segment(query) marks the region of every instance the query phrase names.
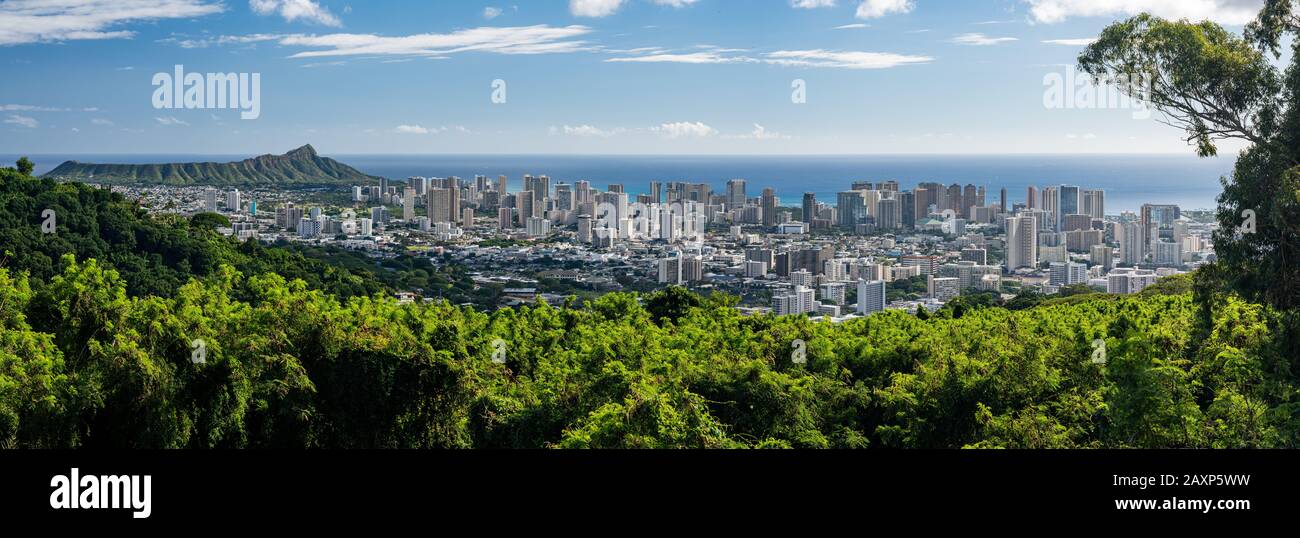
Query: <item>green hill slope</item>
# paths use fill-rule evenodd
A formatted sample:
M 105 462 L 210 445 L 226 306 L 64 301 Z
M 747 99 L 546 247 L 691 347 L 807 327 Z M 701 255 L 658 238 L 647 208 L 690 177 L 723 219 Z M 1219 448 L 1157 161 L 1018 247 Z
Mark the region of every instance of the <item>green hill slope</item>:
M 96 164 L 67 161 L 43 176 L 58 180 L 121 184 L 158 184 L 180 186 L 191 185 L 252 186 L 343 184 L 361 183 L 378 179 L 332 159 L 319 156 L 311 145 L 307 145 L 282 155 L 266 155 L 231 163 L 185 163 L 132 165 L 128 164 Z

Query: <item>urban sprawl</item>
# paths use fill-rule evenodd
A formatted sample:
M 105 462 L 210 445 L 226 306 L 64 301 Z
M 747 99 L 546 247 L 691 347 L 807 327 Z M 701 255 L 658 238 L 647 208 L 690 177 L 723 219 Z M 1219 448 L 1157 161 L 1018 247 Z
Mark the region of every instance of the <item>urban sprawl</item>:
M 113 187 L 155 211 L 185 214 L 213 212 L 228 216 L 232 226 L 221 231 L 239 239 L 329 245 L 365 252 L 374 257 L 421 256 L 468 267 L 477 285 L 501 287 L 498 307 L 543 300 L 561 301 L 575 292 L 586 295 L 678 285 L 704 292 L 723 291 L 742 298 L 737 307 L 749 313 L 810 314 L 838 321 L 888 309 L 935 310 L 962 294 L 997 293 L 1009 298 L 1029 290 L 1049 294 L 1080 286 L 1116 294 L 1134 294 L 1162 277 L 1182 272 L 1213 259 L 1210 237 L 1215 225 L 1209 213 L 1184 212 L 1176 205 L 1149 203 L 1135 213 L 1106 214 L 1104 191 L 1067 185 L 1031 187 L 1013 205 L 1005 188 L 991 194 L 983 186 L 922 183 L 903 191 L 897 181 L 855 182 L 830 201 L 805 192 L 798 206 L 784 206 L 770 187 L 751 198 L 745 179 L 730 180 L 720 192 L 706 183 L 650 182 L 648 192 L 632 195 L 617 183 L 600 192 L 587 181 L 553 183 L 547 176 L 524 176 L 522 191 L 510 192 L 507 177 L 419 178 L 352 187 L 349 198 L 308 206 L 303 197 L 320 191 L 242 191 L 197 187 Z M 405 290 L 399 297 L 415 301 L 429 290 Z

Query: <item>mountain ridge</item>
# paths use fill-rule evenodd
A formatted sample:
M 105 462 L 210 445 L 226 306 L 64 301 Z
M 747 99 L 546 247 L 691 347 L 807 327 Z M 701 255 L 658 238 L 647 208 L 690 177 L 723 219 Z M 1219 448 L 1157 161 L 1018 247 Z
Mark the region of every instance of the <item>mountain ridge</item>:
M 220 163 L 212 162 L 138 164 L 102 164 L 67 161 L 42 176 L 50 179 L 117 184 L 156 184 L 174 186 L 241 186 L 347 184 L 379 179 L 340 162 L 319 155 L 310 143 L 280 155 L 266 154 L 235 162 Z

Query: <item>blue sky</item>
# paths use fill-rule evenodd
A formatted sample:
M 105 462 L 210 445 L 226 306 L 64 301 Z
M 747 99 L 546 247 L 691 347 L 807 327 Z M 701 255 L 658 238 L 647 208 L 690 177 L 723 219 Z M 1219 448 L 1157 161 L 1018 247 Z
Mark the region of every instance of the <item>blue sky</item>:
M 248 154 L 279 152 L 310 142 L 324 153 L 820 154 L 899 153 L 1191 153 L 1177 130 L 1124 109 L 1052 109 L 1044 106 L 1045 76 L 1066 73 L 1085 43 L 1109 23 L 1145 9 L 1167 17 L 1209 18 L 1239 31 L 1263 0 L 624 0 L 446 1 L 350 0 L 0 0 L 0 62 L 10 74 L 0 89 L 0 153 L 179 153 Z M 171 73 L 178 63 L 189 72 L 259 73 L 261 113 L 256 120 L 242 120 L 237 110 L 158 110 L 153 103 L 155 73 Z M 806 103 L 791 102 L 796 79 L 806 86 Z M 505 81 L 505 103 L 492 103 L 495 80 Z

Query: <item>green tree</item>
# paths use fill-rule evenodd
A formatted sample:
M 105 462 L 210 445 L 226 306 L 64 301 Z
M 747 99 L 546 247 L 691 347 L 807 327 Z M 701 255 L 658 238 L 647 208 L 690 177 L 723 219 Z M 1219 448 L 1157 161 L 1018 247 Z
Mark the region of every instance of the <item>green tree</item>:
M 190 223 L 194 228 L 205 229 L 213 229 L 221 227 L 230 227 L 231 223 L 228 218 L 217 213 L 204 212 L 196 214 L 190 218 Z
M 1219 267 L 1201 276 L 1220 278 L 1242 295 L 1289 310 L 1300 305 L 1300 226 L 1300 56 L 1300 20 L 1297 0 L 1268 0 L 1257 20 L 1247 26 L 1245 36 L 1237 36 L 1210 22 L 1170 21 L 1144 14 L 1110 26 L 1078 59 L 1082 69 L 1096 78 L 1130 83 L 1121 87 L 1159 109 L 1167 123 L 1183 128 L 1200 156 L 1216 155 L 1220 140 L 1240 140 L 1250 145 L 1240 155 L 1231 179 L 1224 181 L 1224 192 L 1219 199 L 1218 219 L 1220 226 L 1213 237 Z M 1290 38 L 1292 65 L 1283 73 L 1266 56 L 1280 57 L 1280 46 Z

